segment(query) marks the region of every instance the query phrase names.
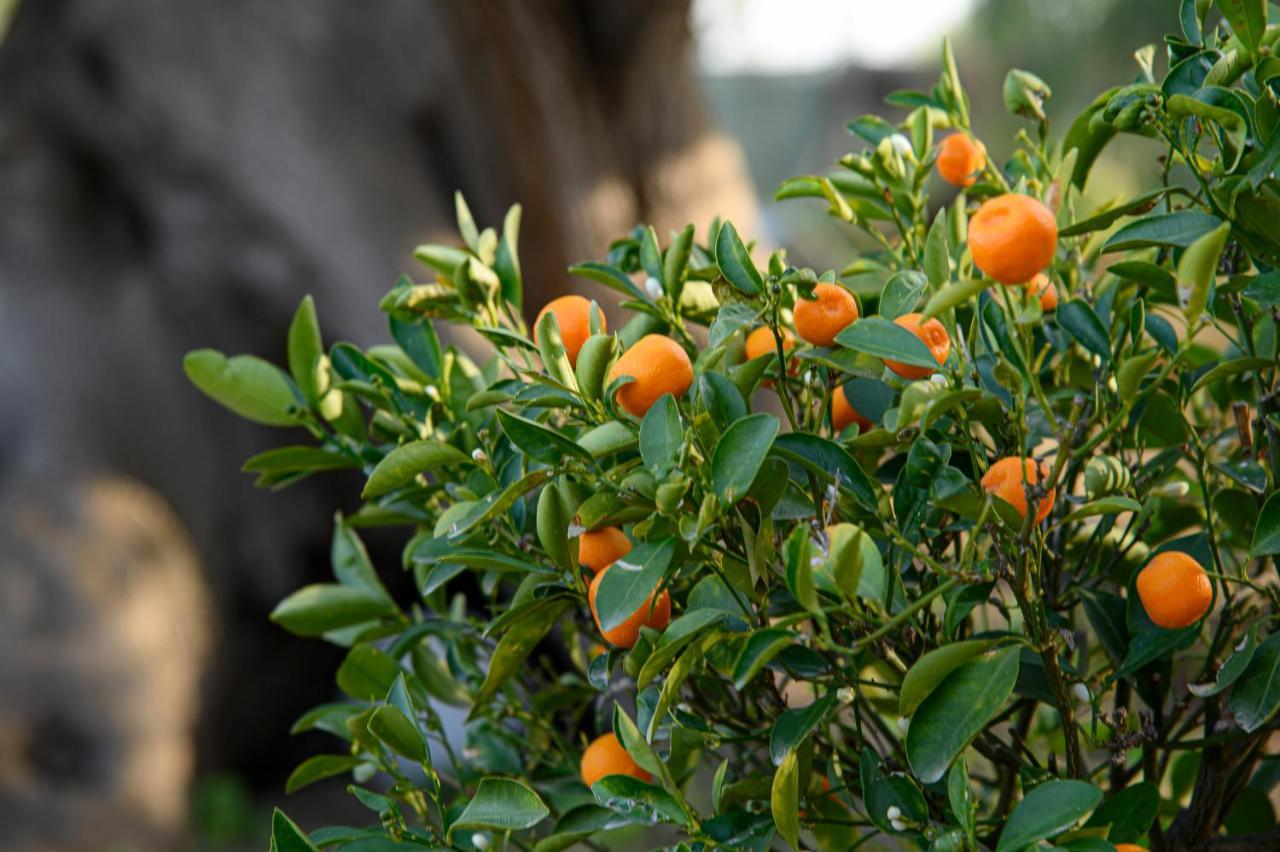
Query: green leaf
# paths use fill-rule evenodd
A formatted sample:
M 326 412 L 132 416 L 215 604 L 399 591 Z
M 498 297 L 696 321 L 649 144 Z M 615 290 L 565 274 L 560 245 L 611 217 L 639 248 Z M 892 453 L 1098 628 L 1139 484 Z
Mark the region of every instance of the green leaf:
M 1210 287 L 1215 279 L 1219 261 L 1232 226 L 1229 222 L 1223 222 L 1220 226 L 1198 238 L 1183 253 L 1177 267 L 1177 294 L 1188 322 L 1194 327 L 1202 316 L 1207 305 Z
M 953 764 L 947 779 L 948 803 L 955 818 L 967 836 L 972 838 L 976 829 L 976 813 L 975 800 L 969 779 L 965 758 L 962 754 Z
M 1110 342 L 1107 330 L 1091 306 L 1081 298 L 1075 298 L 1059 306 L 1057 310 L 1057 320 L 1060 326 L 1088 350 L 1106 360 L 1110 358 Z
M 921 315 L 922 321 L 926 321 L 962 304 L 989 288 L 992 284 L 989 280 L 981 278 L 975 278 L 949 284 L 932 295 Z
M 853 350 L 915 366 L 938 368 L 938 363 L 924 343 L 911 332 L 881 317 L 866 317 L 856 321 L 841 331 L 836 337 L 836 343 Z
M 263 474 L 284 474 L 357 468 L 361 466 L 360 462 L 348 456 L 316 447 L 302 446 L 287 446 L 266 451 L 248 459 L 242 467 L 242 471 Z
M 455 821 L 449 826 L 448 836 L 461 829 L 486 829 L 498 831 L 523 831 L 536 825 L 550 814 L 550 810 L 533 790 L 519 781 L 497 777 L 486 777 L 481 780 L 475 794 Z
M 536 511 L 536 530 L 539 542 L 550 557 L 562 571 L 573 572 L 576 566 L 576 561 L 569 543 L 569 529 L 573 516 L 573 509 L 563 489 L 559 488 L 554 481 L 545 486 L 539 496 Z
M 1012 646 L 966 662 L 950 673 L 928 696 L 916 710 L 907 734 L 906 751 L 913 774 L 927 785 L 944 777 L 951 763 L 999 710 L 1012 691 L 1018 675 L 1020 646 Z
M 1110 826 L 1106 838 L 1113 843 L 1134 842 L 1146 834 L 1156 817 L 1160 803 L 1159 791 L 1155 784 L 1148 782 L 1139 782 L 1116 792 L 1095 811 L 1086 823 L 1086 827 Z
M 1087 782 L 1071 780 L 1054 780 L 1040 784 L 1024 797 L 1010 815 L 996 848 L 996 852 L 1015 852 L 1046 838 L 1052 837 L 1072 827 L 1095 808 L 1102 799 L 1102 791 Z
M 689 610 L 672 620 L 649 655 L 636 678 L 637 690 L 643 690 L 654 680 L 679 653 L 685 647 L 713 626 L 722 623 L 726 617 L 726 612 L 708 607 Z
M 479 231 L 469 208 L 461 191 L 455 191 L 455 215 L 460 235 L 468 246 L 475 252 L 479 239 Z
M 577 443 L 596 459 L 633 449 L 637 446 L 637 434 L 625 424 L 618 421 L 609 421 L 579 436 Z
M 1216 0 L 1217 5 L 1235 33 L 1251 54 L 1255 54 L 1262 41 L 1267 25 L 1267 0 Z
M 779 628 L 765 628 L 752 634 L 744 644 L 735 664 L 733 675 L 734 686 L 741 691 L 779 653 L 793 643 L 795 636 L 790 630 Z
M 522 206 L 515 203 L 508 211 L 504 219 L 502 236 L 499 242 L 493 266 L 493 270 L 501 283 L 501 292 L 505 300 L 519 310 L 523 302 L 523 283 L 518 254 L 519 231 L 522 217 Z
M 271 838 L 270 842 L 271 852 L 318 852 L 317 847 L 309 840 L 304 832 L 277 807 L 273 813 Z
M 935 289 L 939 289 L 950 280 L 951 270 L 951 261 L 949 252 L 946 215 L 945 209 L 940 209 L 937 214 L 926 237 L 924 256 L 924 271 L 928 284 Z
M 1214 382 L 1243 373 L 1259 371 L 1272 367 L 1275 361 L 1264 358 L 1242 357 L 1221 362 L 1202 375 L 1196 382 L 1192 389 L 1193 393 Z
M 569 267 L 568 271 L 571 275 L 583 277 L 643 302 L 649 301 L 647 297 L 630 279 L 626 274 L 612 266 L 595 262 L 586 262 Z
M 248 420 L 271 426 L 297 426 L 299 401 L 292 383 L 283 371 L 268 362 L 251 355 L 239 355 L 228 358 L 216 349 L 202 349 L 188 353 L 183 360 L 184 371 L 192 383 L 210 398 Z
M 735 503 L 747 492 L 771 447 L 779 429 L 778 419 L 769 414 L 755 414 L 740 419 L 731 424 L 718 441 L 712 454 L 711 463 L 711 489 L 727 504 Z
M 384 586 L 378 577 L 364 545 L 355 532 L 343 522 L 342 516 L 338 513 L 335 517 L 334 532 L 331 542 L 330 557 L 333 573 L 338 582 L 346 586 L 358 587 L 390 599 Z
M 665 677 L 651 716 L 646 734 L 651 741 L 658 726 L 665 718 L 670 707 L 677 697 L 684 682 L 702 661 L 705 646 L 717 640 L 717 634 L 713 633 L 698 642 L 687 647 L 672 666 Z
M 547 311 L 538 322 L 535 336 L 540 356 L 547 374 L 559 384 L 573 391 L 577 390 L 576 375 L 564 347 L 557 317 L 554 311 Z
M 532 459 L 550 465 L 559 464 L 565 456 L 574 456 L 590 464 L 593 460 L 590 452 L 572 440 L 539 423 L 500 409 L 495 413 L 504 432 L 513 444 Z
M 616 738 L 624 749 L 641 768 L 661 781 L 664 788 L 676 798 L 680 796 L 668 767 L 659 757 L 631 718 L 619 704 L 614 704 L 613 727 Z
M 626 815 L 638 822 L 653 824 L 659 822 L 688 825 L 688 817 L 675 798 L 660 787 L 646 783 L 627 775 L 609 775 L 597 781 L 591 788 L 598 804 L 612 811 Z
M 375 709 L 369 720 L 368 727 L 371 733 L 395 752 L 418 763 L 427 763 L 429 754 L 426 740 L 415 722 L 397 707 L 388 704 Z
M 1173 246 L 1185 248 L 1191 245 L 1195 240 L 1219 227 L 1223 222 L 1211 215 L 1195 210 L 1184 210 L 1176 212 L 1149 216 L 1126 225 L 1111 235 L 1101 248 L 1101 252 L 1106 253 L 1153 246 Z
M 1188 690 L 1197 697 L 1204 698 L 1219 694 L 1228 688 L 1243 675 L 1257 650 L 1258 645 L 1257 641 L 1258 625 L 1256 624 L 1251 627 L 1242 643 L 1227 659 L 1219 670 L 1213 684 L 1188 684 Z
M 394 602 L 382 594 L 363 588 L 333 584 L 313 584 L 298 590 L 279 603 L 270 615 L 271 621 L 300 636 L 320 636 L 331 631 L 395 614 L 398 610 Z
M 774 823 L 779 833 L 790 845 L 793 849 L 799 849 L 799 816 L 798 812 L 799 794 L 799 768 L 798 755 L 795 750 L 789 750 L 775 774 L 770 795 L 770 802 Z
M 974 639 L 947 644 L 928 652 L 917 660 L 907 672 L 902 682 L 899 694 L 899 716 L 911 716 L 920 705 L 947 676 L 962 664 L 988 651 L 998 641 L 993 639 Z
M 1153 365 L 1160 354 L 1160 350 L 1151 351 L 1130 357 L 1122 363 L 1117 374 L 1117 391 L 1121 399 L 1131 399 L 1139 389 L 1143 379 L 1147 377 Z
M 1252 543 L 1250 549 L 1250 557 L 1255 558 L 1280 553 L 1280 492 L 1274 492 L 1266 501 L 1256 523 Z
M 773 446 L 773 452 L 785 460 L 795 462 L 828 481 L 838 481 L 840 487 L 849 489 L 862 507 L 872 512 L 877 510 L 880 491 L 845 448 L 837 443 L 817 435 L 800 432 L 789 432 L 776 437 Z
M 891 320 L 911 312 L 929 283 L 924 275 L 914 270 L 902 270 L 891 276 L 885 284 L 881 292 L 878 313 L 886 319 Z
M 669 538 L 656 542 L 642 542 L 627 554 L 614 562 L 601 580 L 596 593 L 596 614 L 604 631 L 611 630 L 624 622 L 646 603 L 662 579 L 675 553 L 675 538 Z
M 1059 233 L 1059 237 L 1071 237 L 1105 229 L 1122 217 L 1138 214 L 1148 210 L 1170 190 L 1166 188 L 1160 188 L 1142 194 L 1136 197 L 1115 205 L 1061 229 Z
M 1272 634 L 1260 644 L 1243 674 L 1233 688 L 1229 703 L 1237 725 L 1250 734 L 1259 729 L 1273 718 L 1280 706 L 1280 632 Z
M 1114 515 L 1126 512 L 1137 512 L 1141 510 L 1142 506 L 1137 500 L 1122 496 L 1114 495 L 1102 497 L 1089 502 L 1074 510 L 1064 518 L 1063 523 L 1067 523 L 1087 517 L 1103 515 Z
M 401 487 L 421 474 L 431 472 L 444 465 L 470 463 L 470 458 L 454 447 L 435 440 L 417 440 L 395 448 L 382 459 L 373 470 L 362 492 L 362 497 L 367 498 L 380 496 Z
M 288 331 L 287 348 L 289 369 L 295 383 L 302 392 L 305 399 L 314 406 L 320 397 L 316 379 L 316 366 L 324 351 L 313 299 L 308 295 L 303 298 L 294 315 Z
M 380 699 L 386 695 L 402 670 L 399 664 L 387 654 L 368 642 L 353 646 L 337 670 L 335 679 L 338 686 L 345 694 L 362 701 L 372 701 Z
M 290 775 L 286 782 L 285 789 L 286 794 L 291 794 L 315 782 L 350 771 L 361 762 L 358 758 L 347 755 L 333 755 L 323 754 L 310 757 L 297 767 Z
M 678 462 L 685 440 L 678 409 L 674 397 L 670 394 L 663 394 L 646 413 L 639 428 L 639 448 L 644 464 L 661 480 Z
M 475 696 L 473 708 L 469 718 L 473 718 L 481 712 L 501 687 L 521 668 L 533 649 L 556 625 L 561 616 L 572 607 L 572 601 L 564 596 L 537 602 L 514 621 L 501 638 L 490 660 L 489 669 L 481 686 Z
M 764 282 L 759 272 L 755 267 L 747 249 L 731 222 L 725 221 L 721 226 L 717 235 L 715 245 L 716 263 L 723 277 L 742 293 L 749 295 L 756 295 L 764 290 Z
M 835 706 L 837 697 L 833 690 L 806 707 L 786 710 L 778 718 L 771 729 L 770 740 L 770 755 L 774 765 L 780 765 L 790 753 L 792 755 L 813 729 L 824 722 Z

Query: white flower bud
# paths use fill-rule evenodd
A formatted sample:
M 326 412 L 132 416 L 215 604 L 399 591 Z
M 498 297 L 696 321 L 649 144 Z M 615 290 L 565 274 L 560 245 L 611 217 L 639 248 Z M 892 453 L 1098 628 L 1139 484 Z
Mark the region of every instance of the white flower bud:
M 893 830 L 899 832 L 904 832 L 908 830 L 908 827 L 906 823 L 897 819 L 889 820 Z
M 901 810 L 896 806 L 890 806 L 886 812 L 886 817 L 892 821 L 901 819 L 902 814 Z
M 1091 697 L 1090 691 L 1086 685 L 1080 681 L 1072 685 L 1072 693 L 1078 701 L 1086 703 L 1090 701 Z
M 483 464 L 487 460 L 487 456 L 481 448 L 477 448 L 472 451 L 471 456 L 474 461 L 479 464 Z
M 656 299 L 663 295 L 664 290 L 661 283 L 654 276 L 648 276 L 645 281 L 645 289 L 650 297 Z
M 891 143 L 895 151 L 900 155 L 906 157 L 913 156 L 914 152 L 911 142 L 906 136 L 900 133 L 895 133 L 890 136 Z
M 483 850 L 488 849 L 490 845 L 488 837 L 482 833 L 476 832 L 471 837 L 471 843 L 475 848 Z
M 900 716 L 897 721 L 897 725 L 901 733 L 905 734 L 908 730 L 910 723 L 909 717 Z

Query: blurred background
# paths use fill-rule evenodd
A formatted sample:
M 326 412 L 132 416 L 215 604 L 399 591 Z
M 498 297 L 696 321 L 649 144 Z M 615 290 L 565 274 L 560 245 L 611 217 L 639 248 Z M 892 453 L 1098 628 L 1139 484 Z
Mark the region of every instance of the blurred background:
M 462 189 L 481 224 L 497 224 L 512 201 L 525 205 L 521 250 L 530 316 L 547 298 L 580 287 L 564 273 L 570 262 L 603 256 L 610 239 L 647 220 L 661 233 L 722 214 L 765 244 L 791 246 L 793 262 L 837 270 L 850 259 L 849 237 L 812 201 L 770 202 L 781 178 L 823 171 L 858 143 L 843 127 L 895 89 L 933 85 L 941 36 L 952 35 L 980 137 L 1002 159 L 1016 126 L 1001 106 L 1000 85 L 1009 66 L 1031 69 L 1054 88 L 1048 112 L 1059 133 L 1098 90 L 1134 79 L 1133 50 L 1177 26 L 1174 0 L 374 0 L 0 0 L 0 673 L 0 847 L 8 849 L 263 848 L 270 804 L 281 801 L 303 825 L 367 818 L 350 812 L 339 780 L 284 799 L 283 780 L 298 761 L 329 743 L 286 734 L 302 710 L 330 698 L 339 650 L 289 637 L 265 620 L 278 598 L 327 573 L 331 510 L 357 506 L 358 478 L 331 475 L 274 495 L 255 491 L 239 463 L 282 440 L 203 399 L 182 377 L 181 354 L 202 345 L 283 360 L 287 321 L 303 294 L 314 294 L 327 341 L 383 342 L 387 334 L 376 301 L 412 263 L 416 243 L 453 240 L 452 190 Z M 1112 145 L 1090 188 L 1109 197 L 1153 178 L 1126 168 L 1125 144 Z M 371 537 L 375 558 L 393 574 L 400 542 Z

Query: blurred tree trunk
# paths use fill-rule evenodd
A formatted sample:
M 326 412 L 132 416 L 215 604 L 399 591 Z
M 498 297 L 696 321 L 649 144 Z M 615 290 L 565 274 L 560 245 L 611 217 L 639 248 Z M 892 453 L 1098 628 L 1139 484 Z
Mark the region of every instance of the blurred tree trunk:
M 726 213 L 754 232 L 754 199 L 738 149 L 708 127 L 691 67 L 688 1 L 350 0 L 25 0 L 0 50 L 0 315 L 0 495 L 35 488 L 54 496 L 85 470 L 133 477 L 167 498 L 189 529 L 212 586 L 221 623 L 202 710 L 201 767 L 246 771 L 261 783 L 277 784 L 293 758 L 317 742 L 282 744 L 289 723 L 305 705 L 330 698 L 335 652 L 289 639 L 264 620 L 273 603 L 292 588 L 327 571 L 328 520 L 333 506 L 355 507 L 359 484 L 352 478 L 303 483 L 284 497 L 256 493 L 236 467 L 249 454 L 299 437 L 269 434 L 219 410 L 188 386 L 179 370 L 183 351 L 206 345 L 281 360 L 288 317 L 305 292 L 315 296 L 328 342 L 347 337 L 368 345 L 387 336 L 375 303 L 403 270 L 422 276 L 409 255 L 417 242 L 454 239 L 451 191 L 462 188 L 479 220 L 496 225 L 512 201 L 526 205 L 521 250 L 530 315 L 547 297 L 570 288 L 568 263 L 605 254 L 608 240 L 644 219 L 665 230 Z M 0 668 L 26 649 L 2 647 Z M 391 559 L 400 542 L 374 542 Z

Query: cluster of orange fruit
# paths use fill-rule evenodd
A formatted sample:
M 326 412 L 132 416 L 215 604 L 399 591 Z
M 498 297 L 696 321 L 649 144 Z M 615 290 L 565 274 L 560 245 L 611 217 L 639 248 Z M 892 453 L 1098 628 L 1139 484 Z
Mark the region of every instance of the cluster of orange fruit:
M 1057 294 L 1044 270 L 1053 261 L 1058 233 L 1055 216 L 1041 201 L 1022 194 L 1007 193 L 985 201 L 968 222 L 968 245 L 975 267 L 1002 285 L 1023 285 L 1040 298 L 1043 311 L 1057 307 Z M 615 363 L 609 375 L 609 382 L 625 376 L 634 379 L 616 391 L 617 405 L 639 419 L 666 393 L 681 398 L 693 384 L 693 367 L 684 347 L 663 334 L 648 334 L 631 345 Z M 1136 589 L 1146 612 L 1155 625 L 1173 630 L 1198 622 L 1212 605 L 1213 589 L 1206 572 L 1195 559 L 1184 553 L 1166 552 L 1154 556 L 1138 575 Z M 631 542 L 621 528 L 607 527 L 582 533 L 579 539 L 579 562 L 594 573 L 588 589 L 588 605 L 605 641 L 616 647 L 633 648 L 643 625 L 662 632 L 671 619 L 671 597 L 666 589 L 651 597 L 622 624 L 604 631 L 596 607 L 597 589 L 612 564 L 632 550 Z M 855 296 L 838 284 L 818 283 L 811 299 L 798 300 L 792 312 L 796 335 L 815 347 L 832 347 L 838 334 L 860 317 Z M 1027 485 L 1038 486 L 1050 473 L 1043 461 L 1007 456 L 993 463 L 980 480 L 983 490 L 1008 502 L 1024 519 L 1031 510 L 1038 524 L 1051 512 L 1057 494 L 1051 487 L 1030 508 Z M 986 165 L 985 147 L 966 133 L 954 133 L 942 141 L 936 163 L 942 178 L 961 188 L 972 185 Z M 580 771 L 587 786 L 607 775 L 624 774 L 648 781 L 651 777 L 634 762 L 612 732 L 595 739 L 583 754 Z M 555 313 L 569 362 L 575 366 L 579 352 L 590 335 L 591 302 L 572 294 L 549 302 L 538 316 Z M 893 321 L 919 338 L 941 367 L 950 353 L 951 341 L 945 326 L 936 319 L 923 320 L 920 313 L 907 313 Z M 853 407 L 841 385 L 832 394 L 831 424 L 838 433 L 854 422 L 864 431 L 873 424 Z M 770 327 L 753 330 L 745 340 L 745 356 L 750 360 L 777 351 L 778 341 Z M 884 365 L 907 381 L 928 377 L 934 370 L 886 359 Z M 780 331 L 783 351 L 794 349 L 796 340 L 788 330 Z M 606 328 L 603 312 L 598 312 L 601 332 Z

